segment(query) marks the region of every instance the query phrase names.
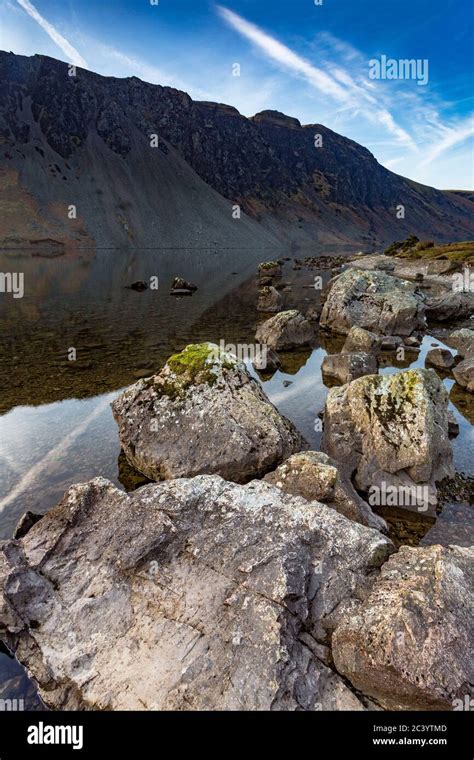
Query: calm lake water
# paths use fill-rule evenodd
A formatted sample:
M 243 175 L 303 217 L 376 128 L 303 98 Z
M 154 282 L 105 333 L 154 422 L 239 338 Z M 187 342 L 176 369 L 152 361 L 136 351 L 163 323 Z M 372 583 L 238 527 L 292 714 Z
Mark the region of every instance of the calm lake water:
M 0 253 L 0 271 L 25 272 L 25 293 L 23 299 L 13 299 L 10 294 L 0 294 L 0 539 L 11 537 L 19 517 L 28 509 L 43 513 L 56 504 L 70 484 L 101 475 L 127 490 L 137 484 L 122 458 L 110 404 L 122 388 L 157 371 L 170 355 L 192 342 L 208 341 L 252 344 L 257 324 L 264 318 L 256 312 L 257 293 L 256 268 L 260 261 L 282 256 L 282 252 L 229 250 L 219 251 L 137 250 L 131 251 L 100 251 L 93 257 L 86 254 L 79 258 L 42 258 Z M 315 424 L 328 393 L 319 370 L 324 354 L 341 348 L 321 338 L 312 349 L 283 355 L 283 367 L 272 376 L 260 378 L 271 401 L 293 421 L 313 448 L 319 448 L 320 435 Z M 474 476 L 474 424 L 472 399 L 446 378 L 452 409 L 460 426 L 460 434 L 453 444 L 456 470 Z M 283 279 L 292 285 L 282 292 L 285 308 L 308 309 L 320 296 L 312 286 L 317 273 L 327 282 L 331 272 L 304 268 L 295 270 L 290 260 L 284 267 Z M 0 652 L 0 698 L 25 698 L 28 707 L 38 705 L 31 685 L 18 664 Z M 393 354 L 386 355 L 381 372 L 395 372 L 403 366 L 424 366 L 424 357 L 433 344 L 445 345 L 432 335 L 425 337 L 420 354 L 408 354 L 405 363 L 397 365 Z M 193 297 L 175 298 L 168 293 L 173 276 L 182 276 L 199 286 Z M 127 288 L 132 282 L 158 276 L 159 290 L 135 291 Z M 77 361 L 68 361 L 68 350 L 76 348 Z M 328 248 L 309 251 L 306 255 L 328 254 Z M 350 252 L 333 250 L 338 255 Z M 432 526 L 427 523 L 422 534 Z

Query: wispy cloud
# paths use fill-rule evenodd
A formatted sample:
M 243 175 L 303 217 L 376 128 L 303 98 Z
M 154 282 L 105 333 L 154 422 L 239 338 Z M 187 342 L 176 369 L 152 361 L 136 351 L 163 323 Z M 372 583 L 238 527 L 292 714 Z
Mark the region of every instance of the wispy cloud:
M 27 14 L 39 24 L 65 55 L 69 62 L 83 68 L 88 68 L 88 64 L 85 60 L 69 41 L 61 35 L 59 31 L 49 22 L 44 18 L 29 0 L 17 0 L 18 4 L 25 10 Z
M 218 13 L 225 22 L 255 45 L 269 58 L 282 67 L 302 77 L 312 86 L 324 94 L 349 107 L 356 106 L 370 121 L 377 121 L 393 134 L 397 140 L 412 148 L 416 147 L 410 135 L 395 120 L 391 113 L 385 108 L 378 108 L 377 100 L 369 90 L 362 85 L 355 82 L 348 72 L 336 66 L 330 73 L 316 66 L 258 27 L 224 6 L 217 6 Z
M 380 126 L 384 137 L 391 137 L 391 143 L 384 142 L 384 165 L 388 168 L 399 167 L 408 174 L 417 173 L 421 181 L 433 180 L 432 174 L 441 158 L 447 162 L 454 148 L 458 148 L 474 134 L 474 118 L 455 119 L 445 116 L 450 104 L 444 104 L 437 99 L 434 91 L 420 95 L 398 83 L 388 88 L 386 84 L 368 78 L 368 58 L 362 52 L 327 32 L 319 33 L 311 46 L 312 52 L 319 62 L 317 66 L 282 43 L 263 30 L 226 7 L 216 6 L 218 13 L 225 23 L 254 45 L 267 58 L 286 71 L 303 79 L 312 87 L 326 96 L 325 103 L 332 101 L 338 109 L 332 114 L 334 127 L 351 124 L 360 128 L 355 119 L 360 116 L 377 128 L 376 138 L 372 142 L 380 145 Z

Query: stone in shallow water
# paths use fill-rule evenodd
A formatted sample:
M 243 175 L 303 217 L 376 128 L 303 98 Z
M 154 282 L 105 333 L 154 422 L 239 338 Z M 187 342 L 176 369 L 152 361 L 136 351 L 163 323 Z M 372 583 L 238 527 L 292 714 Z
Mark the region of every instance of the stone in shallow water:
M 124 391 L 111 405 L 118 425 L 122 447 L 130 464 L 152 480 L 192 476 L 201 473 L 215 473 L 239 483 L 263 475 L 304 445 L 304 441 L 292 423 L 280 414 L 270 402 L 257 381 L 250 376 L 244 364 L 214 344 L 189 345 L 184 351 L 170 358 L 158 375 L 140 381 Z
M 446 342 L 458 351 L 458 355 L 464 358 L 474 353 L 474 330 L 464 328 L 452 332 L 446 340 Z
M 359 377 L 376 374 L 378 370 L 378 364 L 376 356 L 361 351 L 356 353 L 343 353 L 325 356 L 321 368 L 324 381 L 335 381 L 341 384 L 346 384 Z
M 379 532 L 354 523 L 324 505 L 294 497 L 258 480 L 241 487 L 211 475 L 147 485 L 127 495 L 102 478 L 70 487 L 63 500 L 20 540 L 0 543 L 0 631 L 38 683 L 47 705 L 55 709 L 266 710 L 365 709 L 362 703 L 338 675 L 312 653 L 327 648 L 340 605 L 353 597 L 363 598 L 371 588 L 377 570 L 393 550 L 391 542 Z
M 449 350 L 440 347 L 431 349 L 427 354 L 425 360 L 425 364 L 428 366 L 432 366 L 437 368 L 446 370 L 452 368 L 454 364 L 454 358 L 452 354 Z
M 453 373 L 457 383 L 471 393 L 474 393 L 474 354 L 470 354 L 453 368 Z
M 288 310 L 275 315 L 258 326 L 255 337 L 257 342 L 267 344 L 273 351 L 282 351 L 291 350 L 304 345 L 309 345 L 314 338 L 314 331 L 312 326 L 308 320 L 297 310 Z
M 396 489 L 404 501 L 399 506 L 408 506 L 405 489 L 413 487 L 413 496 L 421 495 L 414 507 L 427 510 L 428 504 L 436 501 L 436 481 L 452 475 L 452 450 L 448 435 L 448 401 L 446 389 L 434 370 L 415 369 L 384 376 L 373 375 L 360 378 L 345 386 L 331 389 L 326 400 L 323 435 L 321 448 L 350 472 L 358 489 L 362 491 L 376 490 L 382 495 Z
M 366 271 L 359 269 L 348 269 L 332 281 L 325 301 L 320 320 L 320 326 L 346 336 L 354 325 L 381 335 L 408 336 L 423 329 L 426 323 L 424 299 L 416 290 L 414 284 L 378 271 Z

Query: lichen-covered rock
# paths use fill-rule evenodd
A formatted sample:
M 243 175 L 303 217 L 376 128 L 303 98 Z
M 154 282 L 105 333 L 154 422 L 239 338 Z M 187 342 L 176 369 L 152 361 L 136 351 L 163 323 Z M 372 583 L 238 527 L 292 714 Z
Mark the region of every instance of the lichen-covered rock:
M 359 523 L 385 532 L 387 528 L 385 521 L 377 515 L 373 513 L 369 505 L 357 494 L 348 476 L 339 471 L 338 464 L 325 453 L 316 451 L 306 451 L 293 455 L 274 471 L 266 475 L 264 480 L 290 494 L 303 497 L 309 501 L 319 501 L 334 509 L 349 519 Z
M 425 485 L 426 493 L 420 509 L 436 502 L 436 481 L 452 475 L 452 451 L 448 433 L 448 398 L 446 389 L 433 369 L 411 369 L 390 375 L 362 377 L 343 387 L 330 389 L 327 397 L 324 416 L 324 428 L 321 448 L 347 468 L 353 475 L 356 488 L 365 492 L 375 486 L 382 495 L 387 487 L 399 489 Z
M 464 358 L 470 355 L 474 355 L 474 330 L 466 328 L 462 328 L 451 333 L 446 342 L 451 346 L 456 349 L 459 355 Z
M 462 387 L 474 394 L 474 354 L 470 354 L 453 368 L 453 374 L 457 383 Z
M 304 445 L 301 437 L 291 422 L 282 416 L 270 402 L 258 383 L 249 374 L 244 364 L 211 343 L 189 346 L 179 354 L 172 356 L 157 375 L 141 380 L 123 392 L 111 405 L 119 428 L 120 440 L 127 459 L 133 466 L 152 480 L 192 476 L 203 473 L 216 473 L 229 480 L 243 482 L 266 473 Z
M 454 358 L 452 354 L 449 350 L 440 347 L 429 350 L 424 361 L 427 366 L 432 366 L 437 368 L 446 370 L 452 368 L 454 362 Z
M 314 331 L 312 326 L 308 320 L 297 310 L 288 310 L 275 315 L 258 326 L 255 337 L 257 342 L 267 344 L 272 350 L 279 351 L 291 350 L 299 346 L 309 345 L 314 338 Z
M 341 384 L 345 384 L 359 377 L 367 375 L 377 374 L 378 368 L 378 364 L 376 356 L 361 351 L 356 353 L 344 353 L 328 355 L 324 357 L 321 368 L 323 376 L 324 382 L 337 382 Z
M 257 311 L 262 312 L 278 312 L 282 309 L 283 300 L 278 290 L 272 286 L 265 286 L 260 289 L 257 307 Z
M 258 272 L 260 284 L 265 285 L 269 284 L 272 281 L 281 277 L 282 275 L 282 268 L 280 263 L 276 261 L 267 261 L 259 264 L 258 268 Z
M 472 652 L 474 641 L 473 621 L 474 605 L 474 548 L 435 545 L 425 548 L 402 547 L 384 566 L 369 596 L 362 603 L 353 605 L 336 629 L 332 639 L 333 655 L 337 669 L 358 689 L 372 696 L 386 709 L 403 710 L 450 710 L 467 695 L 473 697 L 474 663 Z
M 348 269 L 333 280 L 325 301 L 320 320 L 320 326 L 337 333 L 347 335 L 353 326 L 357 326 L 380 335 L 408 335 L 425 327 L 425 308 L 423 296 L 418 293 L 414 284 L 379 271 L 368 271 L 357 269 Z
M 0 542 L 0 633 L 37 682 L 42 699 L 53 709 L 140 710 L 291 710 L 365 709 L 363 704 L 339 676 L 316 656 L 330 644 L 329 618 L 348 598 L 366 596 L 382 563 L 394 549 L 390 541 L 378 532 L 353 523 L 322 504 L 291 496 L 259 480 L 244 486 L 227 483 L 214 475 L 147 485 L 127 495 L 102 478 L 71 487 L 60 504 L 49 512 L 19 541 Z
M 380 337 L 374 333 L 354 325 L 350 330 L 348 334 L 342 350 L 344 353 L 361 352 L 376 352 L 380 347 Z
M 470 292 L 460 292 L 451 290 L 446 293 L 428 300 L 426 306 L 426 314 L 429 319 L 438 322 L 442 322 L 470 317 L 474 312 L 474 293 Z

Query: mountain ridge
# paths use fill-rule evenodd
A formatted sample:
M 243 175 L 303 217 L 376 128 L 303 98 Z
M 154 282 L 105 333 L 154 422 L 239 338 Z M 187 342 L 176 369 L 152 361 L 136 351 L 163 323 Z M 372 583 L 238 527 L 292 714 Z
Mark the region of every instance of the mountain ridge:
M 46 56 L 26 57 L 0 51 L 0 163 L 2 220 L 0 224 L 0 247 L 20 248 L 47 237 L 70 249 L 105 245 L 218 246 L 225 245 L 265 247 L 314 244 L 348 244 L 370 248 L 413 233 L 443 242 L 474 237 L 473 204 L 469 194 L 437 190 L 397 175 L 381 166 L 368 149 L 320 124 L 301 125 L 298 119 L 269 109 L 247 118 L 231 105 L 194 100 L 183 91 L 128 78 L 105 77 L 77 67 L 76 76 L 68 76 L 68 64 Z M 77 219 L 69 220 L 67 210 L 72 203 L 77 209 Z M 396 219 L 399 205 L 405 206 L 405 219 Z M 150 145 L 150 135 L 157 135 L 155 148 Z M 235 218 L 236 205 L 241 209 L 240 218 Z

